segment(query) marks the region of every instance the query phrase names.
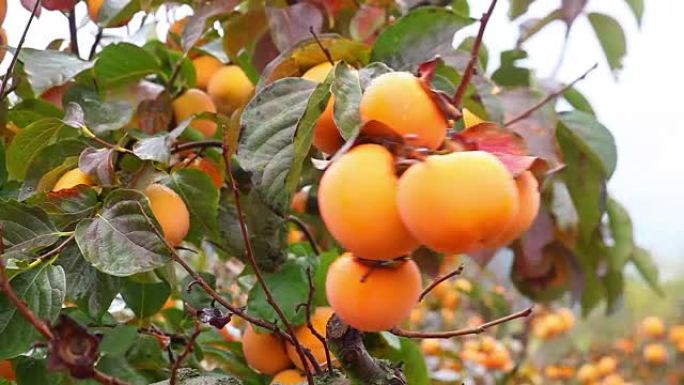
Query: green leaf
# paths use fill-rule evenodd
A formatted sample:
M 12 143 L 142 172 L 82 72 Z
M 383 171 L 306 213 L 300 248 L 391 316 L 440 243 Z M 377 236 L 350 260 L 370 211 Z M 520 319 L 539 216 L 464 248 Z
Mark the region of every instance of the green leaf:
M 56 320 L 65 297 L 66 287 L 65 275 L 63 269 L 59 266 L 54 266 L 44 263 L 37 267 L 12 278 L 11 285 L 17 296 L 25 302 L 27 306 L 37 317 L 50 323 Z M 0 359 L 12 358 L 29 350 L 34 342 L 40 338 L 40 334 L 20 313 L 12 302 L 3 293 L 0 297 Z
M 138 331 L 136 327 L 128 325 L 122 324 L 113 328 L 105 330 L 103 338 L 98 347 L 100 352 L 109 355 L 119 356 L 124 355 L 129 348 L 136 342 Z
M 609 271 L 603 278 L 606 294 L 606 314 L 612 314 L 621 308 L 624 289 L 624 279 L 622 271 Z
M 93 267 L 89 262 L 85 260 L 76 244 L 70 244 L 64 249 L 56 263 L 60 265 L 64 270 L 66 278 L 66 282 L 67 298 L 76 303 L 81 310 L 93 319 L 98 320 L 102 318 L 109 308 L 113 300 L 119 292 L 121 285 L 121 279 L 113 276 L 102 273 Z
M 28 99 L 20 102 L 12 107 L 8 114 L 7 120 L 13 123 L 19 127 L 25 127 L 34 122 L 46 118 L 61 118 L 64 113 L 60 109 L 49 103 L 41 99 Z
M 126 303 L 133 311 L 138 318 L 147 318 L 157 313 L 163 306 L 170 294 L 170 288 L 168 283 L 164 281 L 150 284 L 137 282 L 131 279 L 124 280 L 124 282 L 121 293 Z
M 563 96 L 570 105 L 576 109 L 591 115 L 595 115 L 593 108 L 588 100 L 583 94 L 574 87 L 570 87 L 563 95 Z
M 75 103 L 83 110 L 85 119 L 85 125 L 95 133 L 100 134 L 109 131 L 118 130 L 130 122 L 134 113 L 134 107 L 130 101 L 114 99 L 109 100 L 102 97 L 96 88 L 78 84 L 69 88 L 65 94 L 63 100 L 66 107 L 70 103 Z
M 451 4 L 452 10 L 464 16 L 469 16 L 470 14 L 470 7 L 468 1 L 469 0 L 453 0 Z
M 40 208 L 47 213 L 50 220 L 62 231 L 69 231 L 73 229 L 79 220 L 86 218 L 91 217 L 98 205 L 98 201 L 97 192 L 91 187 L 81 185 L 74 188 L 53 193 L 42 193 L 33 196 L 27 203 Z
M 510 3 L 508 15 L 510 20 L 514 20 L 520 16 L 526 13 L 530 5 L 535 0 L 510 0 Z
M 571 136 L 574 143 L 578 148 L 600 166 L 605 176 L 609 179 L 614 172 L 617 164 L 617 149 L 614 138 L 608 129 L 599 122 L 592 115 L 579 111 L 573 111 L 558 115 L 564 131 L 567 130 L 567 134 Z
M 628 261 L 633 253 L 635 248 L 635 244 L 633 238 L 633 228 L 631 219 L 628 212 L 622 205 L 612 198 L 608 198 L 606 207 L 613 243 L 609 250 L 610 259 L 609 262 L 612 271 L 621 271 L 624 266 Z
M 625 33 L 619 23 L 613 18 L 607 15 L 600 13 L 589 13 L 588 18 L 602 47 L 611 70 L 616 71 L 622 68 L 622 62 L 627 50 Z
M 84 141 L 80 139 L 66 139 L 50 145 L 38 151 L 32 160 L 24 179 L 19 196 L 19 200 L 25 200 L 35 194 L 51 190 L 62 175 L 66 172 L 78 166 L 78 157 L 88 144 Z
M 181 287 L 185 288 L 187 289 L 181 291 L 181 297 L 184 302 L 189 304 L 195 308 L 200 309 L 210 307 L 214 299 L 206 293 L 201 286 L 197 284 L 193 284 L 194 278 L 188 275 L 182 280 Z M 200 275 L 212 288 L 216 289 L 216 276 L 205 272 L 199 272 Z
M 644 0 L 625 0 L 629 6 L 633 13 L 636 19 L 639 26 L 641 26 L 644 10 Z
M 5 145 L 3 141 L 0 141 L 0 186 L 4 185 L 7 181 L 8 175 L 6 167 L 6 154 Z
M 163 350 L 156 337 L 145 334 L 138 334 L 137 339 L 132 348 L 127 354 L 128 362 L 135 368 L 147 370 L 167 370 L 169 364 L 166 358 L 166 352 Z M 111 373 L 115 375 L 117 373 Z
M 659 281 L 659 273 L 656 264 L 648 251 L 638 246 L 631 255 L 631 260 L 634 264 L 641 275 L 649 286 L 661 297 L 665 295 Z
M 41 149 L 62 139 L 75 136 L 79 133 L 77 129 L 67 125 L 58 119 L 48 118 L 36 122 L 26 127 L 19 132 L 10 145 L 7 151 L 7 169 L 11 177 L 19 180 L 24 179 L 30 165 Z
M 4 258 L 10 258 L 25 259 L 33 253 L 38 251 L 53 244 L 59 240 L 58 230 L 41 209 L 34 207 L 15 201 L 0 201 L 0 223 L 3 227 L 3 236 L 5 248 Z
M 82 60 L 70 53 L 60 51 L 48 50 L 41 50 L 29 48 L 22 48 L 19 54 L 19 60 L 23 65 L 23 69 L 27 76 L 28 81 L 34 93 L 39 94 L 54 86 L 65 84 L 69 80 L 73 78 L 81 72 L 92 68 L 93 63 Z
M 186 239 L 199 245 L 204 237 L 213 238 L 218 237 L 218 229 L 217 214 L 219 197 L 219 193 L 208 174 L 200 170 L 187 168 L 182 168 L 173 172 L 166 178 L 160 182 L 166 185 L 175 191 L 182 198 L 186 205 L 190 214 L 190 227 Z
M 518 47 L 521 45 L 539 32 L 552 22 L 558 20 L 562 20 L 564 16 L 562 11 L 559 9 L 557 9 L 552 11 L 543 18 L 537 18 L 531 19 L 522 24 L 520 30 L 520 34 L 517 42 Z
M 93 380 L 84 380 L 78 381 L 71 377 L 67 371 L 50 371 L 47 366 L 47 359 L 43 359 L 27 356 L 21 356 L 16 359 L 15 369 L 16 375 L 16 383 L 19 385 L 72 385 L 78 383 L 78 385 L 95 385 L 98 383 Z
M 167 164 L 169 163 L 171 156 L 171 147 L 175 142 L 183 133 L 193 120 L 193 118 L 189 118 L 177 124 L 179 125 L 170 132 L 162 132 L 154 136 L 141 138 L 133 145 L 133 151 L 135 155 L 144 160 L 150 160 Z
M 306 272 L 306 264 L 304 259 L 286 261 L 276 272 L 264 274 L 264 279 L 274 298 L 276 303 L 278 303 L 288 321 L 295 326 L 303 324 L 306 320 L 306 315 L 302 308 L 297 309 L 298 304 L 306 303 L 308 292 L 308 280 Z M 247 306 L 248 306 L 248 312 L 262 319 L 273 321 L 282 326 L 282 321 L 275 311 L 267 301 L 266 296 L 261 286 L 257 282 L 249 294 Z
M 221 375 L 215 375 L 211 376 L 200 376 L 185 378 L 177 384 L 181 385 L 242 385 L 243 382 L 234 377 L 227 376 Z M 169 380 L 153 383 L 152 385 L 168 385 L 170 384 Z
M 325 290 L 325 285 L 329 268 L 332 263 L 336 260 L 339 255 L 334 251 L 327 251 L 318 256 L 318 261 L 313 278 L 314 286 L 315 290 L 313 299 L 316 306 L 328 306 L 327 296 Z
M 125 357 L 108 355 L 104 355 L 97 361 L 97 369 L 118 379 L 129 383 L 133 385 L 148 385 L 151 380 L 147 378 L 141 373 L 144 366 L 139 370 L 132 366 Z
M 293 164 L 294 152 L 293 139 L 298 122 L 306 110 L 308 100 L 315 88 L 316 84 L 307 80 L 296 78 L 285 78 L 269 85 L 256 95 L 246 107 L 241 116 L 241 124 L 243 128 L 240 138 L 237 156 L 241 167 L 252 174 L 252 183 L 265 202 L 278 213 L 285 213 L 288 209 L 291 192 L 285 189 L 286 178 Z
M 387 347 L 373 352 L 376 357 L 387 359 L 393 362 L 403 362 L 402 368 L 408 384 L 415 385 L 427 385 L 431 384 L 429 374 L 424 356 L 418 344 L 410 339 L 401 337 L 399 340 L 399 348 L 396 347 L 396 340 L 393 344 L 388 342 Z
M 332 91 L 335 96 L 334 113 L 334 119 L 342 137 L 346 140 L 356 136 L 361 129 L 362 121 L 359 110 L 362 91 L 359 73 L 348 66 L 339 64 L 335 67 L 334 80 L 332 87 Z
M 144 207 L 147 217 L 154 221 L 154 217 L 148 206 L 148 200 L 142 193 L 133 190 L 119 189 L 109 194 L 105 200 L 102 211 L 94 218 L 81 221 L 76 228 L 76 240 L 83 255 L 95 268 L 107 274 L 117 276 L 128 276 L 139 273 L 150 271 L 166 264 L 170 259 L 170 252 L 148 222 L 142 210 Z
M 119 43 L 110 45 L 103 49 L 99 55 L 94 68 L 94 73 L 99 87 L 106 89 L 118 87 L 134 81 L 139 80 L 146 76 L 160 71 L 160 62 L 146 50 L 129 43 Z
M 102 5 L 97 16 L 97 20 L 96 21 L 99 26 L 106 27 L 117 27 L 122 25 L 126 21 L 130 20 L 134 14 L 141 10 L 141 0 L 106 0 Z
M 496 82 L 498 85 L 506 87 L 527 87 L 530 83 L 530 70 L 526 68 L 518 67 L 516 62 L 519 60 L 526 59 L 528 55 L 526 51 L 517 49 L 512 50 L 501 52 L 501 66 L 492 75 L 492 80 Z
M 380 61 L 398 70 L 413 70 L 416 65 L 431 59 L 436 55 L 452 50 L 452 43 L 454 35 L 457 31 L 471 24 L 473 20 L 461 14 L 439 7 L 420 7 L 402 17 L 379 34 L 377 38 L 371 54 L 371 61 Z

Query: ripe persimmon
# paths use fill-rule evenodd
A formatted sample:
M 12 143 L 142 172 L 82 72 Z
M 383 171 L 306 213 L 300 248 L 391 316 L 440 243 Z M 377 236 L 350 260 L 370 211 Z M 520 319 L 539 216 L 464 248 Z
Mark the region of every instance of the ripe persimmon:
M 417 304 L 421 289 L 421 276 L 416 263 L 411 260 L 398 262 L 396 266 L 371 266 L 354 257 L 350 254 L 346 253 L 333 262 L 329 269 L 326 281 L 326 292 L 329 303 L 337 315 L 344 321 L 356 329 L 370 332 L 388 330 L 396 326 L 403 320 L 409 316 L 413 307 Z
M 174 167 L 174 169 L 183 168 L 190 168 L 199 170 L 204 172 L 211 178 L 212 182 L 216 188 L 220 188 L 223 186 L 224 178 L 223 172 L 221 170 L 214 162 L 206 158 L 201 157 L 197 157 L 191 153 L 187 158 Z
M 322 365 L 326 364 L 326 360 L 325 347 L 306 325 L 302 325 L 295 330 L 295 335 L 301 345 L 305 348 L 311 351 L 317 362 Z M 314 329 L 321 335 L 325 337 L 327 333 L 327 322 L 333 314 L 333 310 L 329 307 L 317 307 L 311 315 L 311 322 Z M 288 343 L 286 346 L 287 353 L 291 361 L 301 370 L 305 369 L 294 345 Z
M 391 129 L 394 133 L 405 138 L 406 142 L 412 145 L 434 149 L 438 148 L 445 138 L 448 126 L 447 120 L 422 83 L 420 79 L 408 72 L 391 72 L 379 76 L 372 80 L 362 96 L 360 103 L 360 114 L 364 123 L 376 121 Z M 376 135 L 375 131 L 369 128 L 375 125 L 368 125 L 364 127 L 365 134 Z
M 7 0 L 0 0 L 0 25 L 2 25 L 5 19 L 7 12 Z
M 356 256 L 366 259 L 379 260 L 392 259 L 409 253 L 418 246 L 418 242 L 413 238 L 401 220 L 396 202 L 398 183 L 392 154 L 382 146 L 374 144 L 363 144 L 354 148 L 331 165 L 324 174 L 320 182 L 318 193 L 319 210 L 328 229 L 337 241 Z
M 664 336 L 666 331 L 665 325 L 663 321 L 660 317 L 654 316 L 650 316 L 643 319 L 640 325 L 640 329 L 643 334 L 647 337 L 652 338 L 659 338 Z
M 222 68 L 223 64 L 222 62 L 213 56 L 209 55 L 203 55 L 192 60 L 196 75 L 196 86 L 201 89 L 206 89 L 212 76 L 220 69 Z
M 168 187 L 160 184 L 151 184 L 145 190 L 145 194 L 148 198 L 150 202 L 150 207 L 156 219 L 157 220 L 166 239 L 172 246 L 176 246 L 182 242 L 188 232 L 190 224 L 189 213 L 186 205 L 180 196 L 174 191 Z
M 10 381 L 14 381 L 16 379 L 16 375 L 9 360 L 1 360 L 0 363 L 0 378 L 5 379 Z
M 86 0 L 87 5 L 88 15 L 93 22 L 99 21 L 99 14 L 103 4 L 104 4 L 105 0 Z M 130 21 L 130 17 L 129 19 L 123 20 L 115 25 L 115 27 L 120 27 L 126 25 Z
M 540 194 L 538 188 L 538 183 L 533 174 L 529 171 L 525 171 L 515 179 L 518 193 L 518 209 L 512 221 L 507 227 L 489 246 L 495 248 L 504 246 L 518 238 L 530 228 L 538 213 L 540 205 Z
M 79 185 L 83 185 L 92 186 L 96 183 L 86 174 L 78 168 L 75 168 L 63 174 L 58 180 L 53 187 L 52 191 L 57 191 L 72 188 Z
M 657 343 L 652 343 L 645 346 L 642 353 L 644 360 L 648 363 L 654 365 L 661 365 L 665 363 L 668 359 L 668 353 L 666 348 L 663 344 Z
M 209 95 L 200 89 L 189 89 L 172 102 L 172 106 L 176 122 L 179 123 L 195 114 L 206 112 L 217 112 L 216 106 Z M 200 132 L 206 137 L 212 137 L 215 133 L 217 129 L 217 124 L 212 121 L 204 119 L 194 119 L 190 126 Z
M 298 370 L 294 369 L 289 369 L 281 372 L 274 376 L 269 385 L 302 385 L 306 383 L 306 378 Z
M 582 365 L 577 372 L 577 380 L 582 384 L 592 384 L 596 382 L 599 378 L 599 374 L 598 370 L 594 364 L 587 363 Z
M 400 177 L 398 191 L 398 204 L 401 218 L 411 234 L 423 244 L 437 251 L 447 253 L 464 253 L 477 251 L 488 244 L 502 233 L 512 221 L 518 209 L 518 194 L 514 179 L 503 163 L 490 153 L 478 151 L 429 156 L 422 162 L 412 166 Z
M 596 366 L 600 376 L 604 377 L 609 375 L 615 372 L 618 366 L 618 362 L 615 357 L 611 356 L 603 356 L 598 362 Z
M 314 129 L 313 136 L 313 145 L 322 152 L 329 154 L 334 153 L 345 143 L 335 123 L 333 115 L 335 99 L 332 94 L 326 107 L 319 119 Z M 323 82 L 333 68 L 332 64 L 328 62 L 323 62 L 307 70 L 301 77 L 305 79 L 319 83 Z
M 6 31 L 4 28 L 0 27 L 0 45 L 4 47 L 0 47 L 0 61 L 3 60 L 6 54 L 6 48 L 5 48 L 8 44 L 8 39 Z
M 286 352 L 284 343 L 275 335 L 268 333 L 257 333 L 251 325 L 247 325 L 242 340 L 242 347 L 245 358 L 250 367 L 262 373 L 272 375 L 290 367 L 292 363 Z
M 235 110 L 245 105 L 251 97 L 254 90 L 254 85 L 241 68 L 236 65 L 225 65 L 216 71 L 210 79 L 207 85 L 207 92 L 215 104 L 217 109 L 221 112 L 230 116 Z

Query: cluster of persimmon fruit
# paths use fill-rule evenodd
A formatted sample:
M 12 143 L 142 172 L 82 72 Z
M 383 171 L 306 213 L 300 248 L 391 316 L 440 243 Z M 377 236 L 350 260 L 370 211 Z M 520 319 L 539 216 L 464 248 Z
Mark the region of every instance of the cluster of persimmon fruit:
M 537 314 L 532 320 L 532 334 L 536 337 L 545 340 L 551 339 L 567 333 L 575 326 L 575 314 L 569 308 L 560 308 L 556 310 L 549 310 L 549 311 Z

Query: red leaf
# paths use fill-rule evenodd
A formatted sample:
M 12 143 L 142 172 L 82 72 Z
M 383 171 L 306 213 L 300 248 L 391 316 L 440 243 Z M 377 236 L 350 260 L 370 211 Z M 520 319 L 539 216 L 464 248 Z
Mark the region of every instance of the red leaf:
M 513 176 L 517 176 L 525 171 L 530 169 L 536 162 L 540 161 L 539 158 L 532 156 L 520 155 L 516 155 L 504 153 L 497 152 L 491 154 L 495 155 L 506 167 Z
M 526 145 L 522 137 L 511 131 L 503 128 L 495 123 L 489 122 L 483 122 L 456 134 L 455 139 L 461 141 L 467 148 L 495 153 L 500 153 L 514 155 L 527 155 L 527 150 Z
M 32 12 L 33 9 L 35 5 L 38 0 L 21 0 L 22 5 L 27 11 Z M 42 7 L 38 7 L 36 11 L 36 16 L 40 16 Z
M 298 42 L 312 37 L 310 30 L 312 28 L 317 34 L 321 31 L 323 24 L 323 16 L 319 8 L 312 4 L 308 3 L 298 3 L 284 8 L 268 7 L 266 13 L 271 30 L 271 34 L 273 41 L 281 53 Z
M 42 0 L 41 4 L 44 9 L 50 10 L 67 11 L 71 11 L 74 7 L 78 0 Z M 31 9 L 32 11 L 32 6 Z
M 378 33 L 385 23 L 386 17 L 386 9 L 368 4 L 364 4 L 356 13 L 350 22 L 349 29 L 351 37 L 356 40 L 371 44 L 373 43 Z

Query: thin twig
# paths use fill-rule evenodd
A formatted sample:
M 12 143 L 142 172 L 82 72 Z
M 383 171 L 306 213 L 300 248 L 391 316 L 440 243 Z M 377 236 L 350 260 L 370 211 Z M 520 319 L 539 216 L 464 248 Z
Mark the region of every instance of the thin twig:
M 590 73 L 598 67 L 598 63 L 596 63 L 586 71 L 580 76 L 565 86 L 558 90 L 548 95 L 543 99 L 523 112 L 517 116 L 504 123 L 503 127 L 507 127 L 524 119 L 530 116 L 549 102 L 554 99 L 561 95 L 571 88 L 577 83 L 585 78 Z
M 130 385 L 129 383 L 108 375 L 96 369 L 95 368 L 93 374 L 92 378 L 104 385 Z
M 95 37 L 95 39 L 91 47 L 91 49 L 88 58 L 89 61 L 93 60 L 94 57 L 96 53 L 97 48 L 103 36 L 104 29 L 102 27 L 98 27 L 98 31 Z
M 195 329 L 192 335 L 189 337 L 188 342 L 183 351 L 177 358 L 173 363 L 171 371 L 171 376 L 169 380 L 169 385 L 176 385 L 178 371 L 180 368 L 183 362 L 190 354 L 194 350 L 194 346 L 195 342 L 199 335 L 203 331 L 200 323 L 196 316 L 198 312 L 193 308 L 187 304 L 185 304 L 186 308 L 188 312 L 192 313 L 193 317 L 193 321 Z
M 63 242 L 53 249 L 37 257 L 34 261 L 43 261 L 55 255 L 60 253 L 69 243 L 75 239 L 75 233 L 73 233 L 66 239 Z
M 18 44 L 15 52 L 0 87 L 0 94 L 4 99 L 5 95 L 5 92 L 9 78 L 13 75 L 17 60 L 20 52 L 24 44 L 28 31 L 37 11 L 41 4 L 41 0 L 37 0 L 35 3 L 28 21 Z
M 423 300 L 433 289 L 441 283 L 449 279 L 462 273 L 464 269 L 464 265 L 460 265 L 457 269 L 449 273 L 443 275 L 433 280 L 421 293 L 419 297 L 419 302 Z
M 315 40 L 318 46 L 320 47 L 329 63 L 334 66 L 334 61 L 332 56 L 328 48 L 325 47 L 320 40 L 316 32 L 315 31 L 313 26 L 309 26 L 309 31 Z
M 68 14 L 69 29 L 70 37 L 70 42 L 71 52 L 78 57 L 79 55 L 78 33 L 77 28 L 75 14 L 75 6 Z
M 311 315 L 313 299 L 315 291 L 315 287 L 313 281 L 310 265 L 307 269 L 308 287 L 309 290 L 306 305 L 306 317 L 307 327 L 311 332 L 321 343 L 323 345 L 326 357 L 327 369 L 332 375 L 333 369 L 331 355 L 325 336 L 321 335 L 315 328 L 312 323 L 311 319 Z
M 223 148 L 223 143 L 219 140 L 203 140 L 199 141 L 195 141 L 178 144 L 174 145 L 171 152 L 175 154 L 176 153 L 191 149 L 198 148 L 204 149 L 205 148 Z
M 167 84 L 167 89 L 171 89 L 173 85 L 173 84 L 179 75 L 182 67 L 183 62 L 187 59 L 189 51 L 185 52 L 184 52 L 183 56 L 176 62 L 171 76 Z
M 469 335 L 480 334 L 492 327 L 498 325 L 520 318 L 524 318 L 529 316 L 532 313 L 533 307 L 529 307 L 529 308 L 483 324 L 479 326 L 471 328 L 466 328 L 452 331 L 436 332 L 429 332 L 411 331 L 395 328 L 390 331 L 392 334 L 403 337 L 418 339 L 445 339 L 449 338 Z
M 223 157 L 226 171 L 226 175 L 233 193 L 238 219 L 247 257 L 259 284 L 262 288 L 269 304 L 278 315 L 286 329 L 292 338 L 292 342 L 305 369 L 308 385 L 314 385 L 314 380 L 310 369 L 306 362 L 307 358 L 306 354 L 294 331 L 294 329 L 288 320 L 283 311 L 275 300 L 263 276 L 255 258 L 250 238 L 245 221 L 241 204 L 240 192 L 237 184 L 232 174 L 229 147 L 228 131 L 224 126 L 223 135 Z M 315 359 L 311 362 L 314 366 L 318 365 Z
M 470 59 L 465 69 L 458 87 L 453 98 L 453 105 L 460 109 L 462 101 L 475 69 L 475 66 L 478 60 L 480 50 L 484 34 L 489 20 L 498 0 L 492 0 L 488 10 L 482 16 L 480 20 L 480 27 L 471 51 Z
M 320 255 L 321 253 L 320 247 L 317 244 L 313 235 L 306 224 L 299 218 L 293 215 L 289 215 L 288 220 L 296 225 L 304 234 L 310 244 L 313 251 L 316 255 Z

